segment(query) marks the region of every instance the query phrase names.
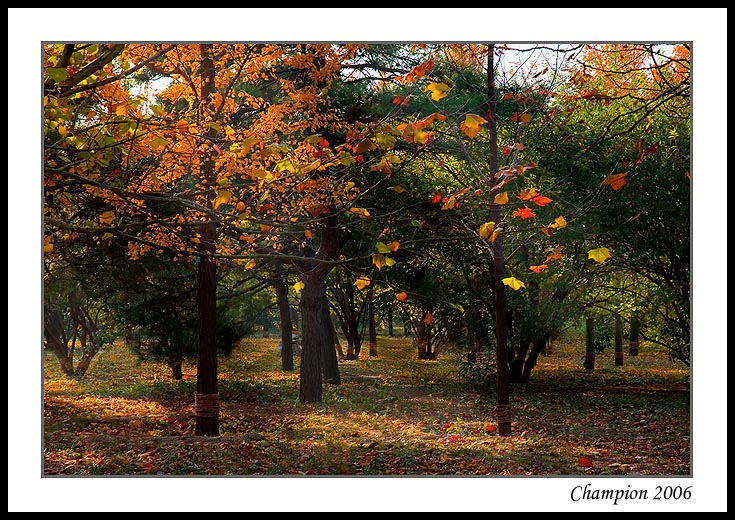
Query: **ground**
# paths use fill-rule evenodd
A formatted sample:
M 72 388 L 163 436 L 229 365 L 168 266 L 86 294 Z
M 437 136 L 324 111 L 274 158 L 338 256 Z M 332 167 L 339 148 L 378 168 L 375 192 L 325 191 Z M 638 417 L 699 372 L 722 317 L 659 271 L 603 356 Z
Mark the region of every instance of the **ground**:
M 553 345 L 549 356 L 541 356 L 528 384 L 511 387 L 512 436 L 497 435 L 494 393 L 467 386 L 459 353 L 446 352 L 436 361 L 418 360 L 409 338 L 380 337 L 378 358 L 340 361 L 341 385 L 325 387 L 323 402 L 307 404 L 298 402 L 298 371 L 282 373 L 275 338 L 249 338 L 240 343 L 229 358 L 220 359 L 219 386 L 221 402 L 220 437 L 194 437 L 194 394 L 196 390 L 196 364 L 186 364 L 183 381 L 172 381 L 166 365 L 139 361 L 121 342 L 99 353 L 83 379 L 64 378 L 52 354 L 45 357 L 43 473 L 49 475 L 487 475 L 495 476 L 604 475 L 686 476 L 691 474 L 689 368 L 671 361 L 664 352 L 642 344 L 639 357 L 625 357 L 624 367 L 614 367 L 614 352 L 598 354 L 594 372 L 583 370 L 584 347 L 580 337 L 569 334 Z

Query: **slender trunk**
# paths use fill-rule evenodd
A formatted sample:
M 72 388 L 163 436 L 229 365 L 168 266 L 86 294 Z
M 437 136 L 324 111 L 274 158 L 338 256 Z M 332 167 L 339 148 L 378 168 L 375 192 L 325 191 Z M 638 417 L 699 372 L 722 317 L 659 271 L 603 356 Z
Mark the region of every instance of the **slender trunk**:
M 531 372 L 536 365 L 538 357 L 542 352 L 546 351 L 546 346 L 548 342 L 548 336 L 541 334 L 532 343 L 530 347 L 530 351 L 524 365 L 521 377 L 521 381 L 526 382 L 530 379 Z
M 217 382 L 216 313 L 216 262 L 211 255 L 215 253 L 216 227 L 215 222 L 206 222 L 200 226 L 200 244 L 203 252 L 199 257 L 197 287 L 199 331 L 199 345 L 197 375 L 197 393 L 195 397 L 196 428 L 195 432 L 197 436 L 219 436 L 219 398 Z M 210 54 L 211 44 L 201 44 L 200 49 L 202 61 L 201 114 L 202 119 L 209 117 L 212 98 L 215 91 L 213 62 Z M 206 206 L 212 209 L 214 198 L 212 188 L 215 184 L 214 163 L 211 150 L 203 158 L 201 169 L 201 179 L 206 182 L 207 192 Z M 210 127 L 206 133 L 213 134 L 214 130 Z
M 369 357 L 378 357 L 377 335 L 376 332 L 375 311 L 374 294 L 373 285 L 370 288 L 369 300 L 368 317 L 369 341 Z
M 629 356 L 637 356 L 639 351 L 640 318 L 638 312 L 634 312 L 633 316 L 631 317 L 631 321 L 629 337 Z
M 623 350 L 622 319 L 619 315 L 616 315 L 615 320 L 615 366 L 623 366 L 624 363 Z
M 282 370 L 286 371 L 290 371 L 294 370 L 292 337 L 293 331 L 291 317 L 291 310 L 288 298 L 288 290 L 282 274 L 277 274 L 273 283 L 276 294 L 277 304 L 279 310 L 281 345 L 281 358 Z
M 586 349 L 584 366 L 586 371 L 590 371 L 594 370 L 595 362 L 594 339 L 594 322 L 592 318 L 586 318 Z
M 168 364 L 172 371 L 172 380 L 183 380 L 183 361 L 181 357 L 172 357 L 168 359 Z
M 497 375 L 497 401 L 496 410 L 498 421 L 498 433 L 502 436 L 509 436 L 511 432 L 511 411 L 509 401 L 509 373 L 506 317 L 507 307 L 505 288 L 503 283 L 505 262 L 503 247 L 503 235 L 501 232 L 492 245 L 494 281 L 494 297 L 496 349 Z M 489 168 L 492 177 L 499 169 L 497 126 L 496 121 L 497 110 L 494 71 L 494 45 L 490 43 L 488 47 L 487 66 L 487 94 L 489 109 L 488 129 L 489 133 Z M 490 206 L 491 219 L 496 223 L 496 227 L 501 224 L 500 205 L 493 203 Z
M 335 337 L 334 330 L 329 309 L 329 305 L 326 296 L 324 292 L 321 307 L 321 317 L 322 359 L 324 379 L 328 384 L 337 385 L 341 383 L 339 371 L 336 346 L 334 341 Z

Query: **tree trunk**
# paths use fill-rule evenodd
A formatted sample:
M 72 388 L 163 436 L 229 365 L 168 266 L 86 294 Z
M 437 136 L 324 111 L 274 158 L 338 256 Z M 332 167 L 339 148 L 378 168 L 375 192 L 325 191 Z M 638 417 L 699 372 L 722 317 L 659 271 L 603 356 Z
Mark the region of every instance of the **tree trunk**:
M 629 356 L 638 356 L 639 350 L 640 319 L 638 312 L 634 312 L 633 316 L 631 317 L 631 321 L 629 337 Z
M 293 350 L 292 338 L 293 328 L 291 318 L 291 309 L 288 298 L 288 290 L 282 273 L 275 276 L 273 283 L 276 294 L 277 304 L 279 311 L 280 326 L 281 346 L 281 362 L 283 371 L 294 371 Z
M 621 317 L 618 315 L 616 315 L 615 320 L 615 366 L 623 366 L 624 363 L 623 352 L 622 321 Z
M 219 397 L 217 383 L 216 311 L 216 261 L 211 255 L 215 253 L 216 223 L 209 221 L 200 226 L 200 245 L 203 253 L 199 256 L 197 286 L 199 333 L 199 345 L 197 375 L 197 393 L 195 397 L 196 428 L 195 432 L 197 436 L 219 436 Z M 210 54 L 211 44 L 201 44 L 200 49 L 202 61 L 201 116 L 208 117 L 209 109 L 215 89 L 214 78 L 214 66 Z M 207 193 L 206 207 L 213 208 L 215 183 L 213 152 L 208 151 L 202 160 L 201 175 L 202 180 L 206 181 Z M 206 133 L 213 134 L 214 130 L 210 127 Z
M 175 358 L 171 358 L 168 360 L 168 364 L 172 371 L 172 380 L 183 380 L 183 360 L 179 357 Z
M 594 370 L 595 362 L 594 339 L 594 322 L 592 318 L 586 318 L 586 349 L 584 366 L 586 371 L 590 371 Z
M 507 330 L 506 320 L 507 306 L 505 288 L 503 282 L 505 262 L 503 247 L 503 236 L 501 232 L 492 244 L 494 281 L 494 299 L 496 348 L 497 376 L 497 402 L 496 411 L 498 419 L 498 433 L 502 436 L 509 436 L 511 432 L 511 411 L 509 401 L 509 376 Z M 499 170 L 498 143 L 496 120 L 497 109 L 494 70 L 494 45 L 490 43 L 488 47 L 487 62 L 487 99 L 489 107 L 488 129 L 489 135 L 489 168 L 492 177 Z M 492 203 L 490 207 L 491 218 L 498 226 L 501 222 L 500 205 Z
M 393 337 L 394 335 L 393 322 L 393 312 L 392 308 L 389 308 L 387 314 L 387 321 L 388 333 L 389 337 Z
M 377 335 L 376 333 L 375 310 L 375 303 L 373 298 L 374 294 L 373 285 L 370 288 L 369 300 L 368 317 L 369 343 L 369 357 L 378 357 Z
M 329 262 L 337 257 L 339 250 L 339 244 L 337 234 L 337 217 L 333 214 L 325 218 L 324 225 L 321 231 L 321 244 L 313 260 L 305 262 L 303 269 L 304 274 L 302 278 L 304 284 L 301 293 L 302 329 L 302 356 L 300 368 L 300 382 L 299 401 L 304 402 L 317 402 L 322 400 L 322 343 L 321 339 L 322 327 L 322 305 L 326 298 L 325 289 L 325 280 L 333 266 Z
M 322 342 L 322 360 L 324 379 L 328 384 L 337 385 L 341 383 L 339 371 L 334 329 L 328 303 L 325 292 L 323 296 L 322 304 L 321 323 L 322 330 L 321 334 Z

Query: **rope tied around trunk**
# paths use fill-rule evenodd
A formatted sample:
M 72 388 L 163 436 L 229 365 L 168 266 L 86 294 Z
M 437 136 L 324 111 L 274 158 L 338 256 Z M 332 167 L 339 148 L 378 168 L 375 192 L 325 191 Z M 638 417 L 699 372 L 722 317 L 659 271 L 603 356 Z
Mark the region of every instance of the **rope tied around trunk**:
M 496 405 L 496 411 L 498 423 L 511 423 L 511 410 L 510 405 Z
M 198 417 L 218 417 L 220 406 L 218 393 L 210 394 L 203 394 L 195 393 L 195 412 Z

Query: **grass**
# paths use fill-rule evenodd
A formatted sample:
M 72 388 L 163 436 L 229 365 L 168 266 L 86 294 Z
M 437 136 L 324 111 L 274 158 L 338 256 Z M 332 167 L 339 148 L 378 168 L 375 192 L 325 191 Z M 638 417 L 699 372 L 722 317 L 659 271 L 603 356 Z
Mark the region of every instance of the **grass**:
M 612 351 L 599 354 L 594 372 L 582 369 L 583 345 L 578 336 L 568 336 L 553 345 L 550 355 L 540 358 L 528 384 L 512 386 L 513 435 L 506 437 L 496 435 L 495 397 L 469 388 L 459 376 L 458 356 L 449 353 L 435 361 L 419 361 L 409 339 L 380 337 L 378 357 L 339 362 L 342 385 L 325 385 L 323 402 L 302 404 L 298 400 L 298 370 L 282 373 L 274 338 L 246 338 L 229 357 L 219 359 L 220 437 L 194 437 L 194 396 L 196 389 L 196 365 L 185 365 L 183 381 L 172 381 L 166 365 L 139 361 L 120 343 L 98 354 L 84 379 L 64 378 L 53 356 L 47 355 L 44 370 L 44 474 L 49 475 L 541 475 L 691 475 L 689 368 L 671 362 L 665 353 L 643 344 L 638 358 L 626 357 L 624 367 L 615 367 Z M 582 457 L 591 459 L 591 465 L 579 465 Z

